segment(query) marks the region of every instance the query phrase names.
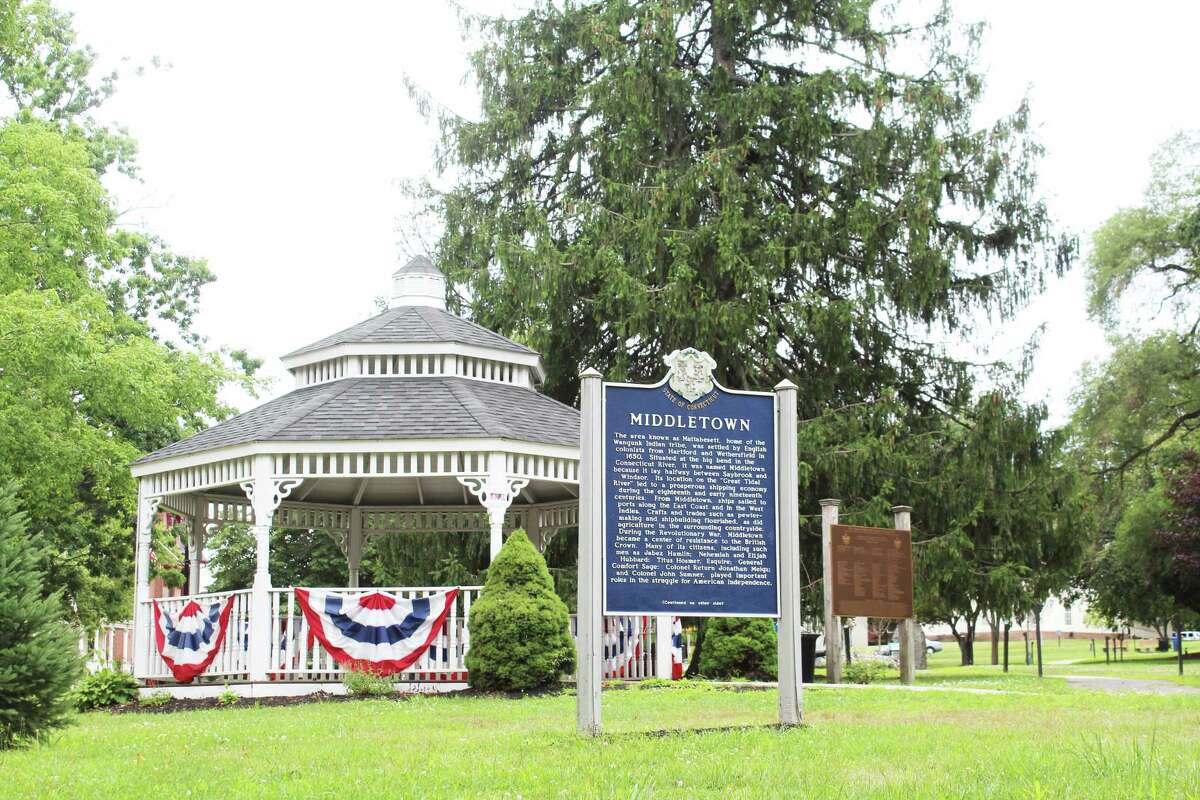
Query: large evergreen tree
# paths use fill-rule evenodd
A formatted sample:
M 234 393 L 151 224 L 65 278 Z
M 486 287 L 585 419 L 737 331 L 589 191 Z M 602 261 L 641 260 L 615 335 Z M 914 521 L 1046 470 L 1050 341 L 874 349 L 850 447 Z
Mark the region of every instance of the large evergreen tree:
M 483 109 L 477 120 L 442 113 L 442 163 L 455 183 L 427 196 L 444 226 L 437 253 L 479 322 L 528 341 L 548 356 L 547 391 L 565 402 L 575 399 L 577 366 L 589 363 L 614 379 L 660 377 L 665 353 L 692 344 L 717 357 L 721 382 L 733 387 L 766 387 L 786 375 L 799 380 L 801 415 L 876 397 L 889 386 L 911 407 L 955 407 L 969 395 L 969 371 L 928 341 L 927 333 L 966 331 L 979 311 L 1009 312 L 1036 288 L 1047 264 L 1065 265 L 1070 248 L 1053 238 L 1035 184 L 1038 147 L 1028 134 L 1026 108 L 982 129 L 971 120 L 983 85 L 972 64 L 976 30 L 955 28 L 945 13 L 914 27 L 868 1 L 845 0 L 816 4 L 783 0 L 603 0 L 585 3 L 540 3 L 516 20 L 468 18 L 480 38 L 472 60 Z M 413 89 L 426 110 L 437 107 Z
M 1029 133 L 1027 107 L 983 127 L 974 118 L 983 83 L 973 64 L 979 28 L 956 26 L 945 9 L 925 21 L 904 20 L 869 0 L 838 0 L 817 4 L 784 0 L 598 0 L 594 2 L 539 2 L 517 19 L 466 18 L 476 42 L 472 76 L 481 94 L 481 114 L 471 120 L 448 113 L 414 86 L 410 92 L 442 128 L 441 162 L 449 188 L 425 187 L 423 197 L 442 230 L 436 253 L 476 320 L 536 346 L 547 357 L 547 391 L 566 403 L 576 400 L 578 365 L 593 365 L 612 379 L 658 380 L 663 355 L 690 345 L 713 353 L 721 382 L 733 388 L 764 388 L 787 376 L 800 385 L 802 504 L 815 510 L 818 497 L 841 496 L 848 521 L 888 525 L 891 502 L 921 503 L 915 520 L 934 536 L 972 525 L 971 513 L 922 485 L 955 486 L 939 469 L 947 426 L 970 431 L 975 370 L 935 343 L 968 334 L 985 313 L 1001 320 L 1037 291 L 1046 272 L 1068 266 L 1073 243 L 1054 235 L 1036 186 L 1040 148 Z M 806 525 L 805 563 L 817 565 L 818 528 Z

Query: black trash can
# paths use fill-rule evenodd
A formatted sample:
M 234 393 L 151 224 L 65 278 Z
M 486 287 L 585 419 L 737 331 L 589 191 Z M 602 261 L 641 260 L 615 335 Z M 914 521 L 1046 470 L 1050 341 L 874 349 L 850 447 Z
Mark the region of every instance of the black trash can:
M 802 682 L 808 684 L 814 682 L 816 644 L 819 634 L 813 633 L 801 633 L 801 660 L 802 664 L 801 675 Z

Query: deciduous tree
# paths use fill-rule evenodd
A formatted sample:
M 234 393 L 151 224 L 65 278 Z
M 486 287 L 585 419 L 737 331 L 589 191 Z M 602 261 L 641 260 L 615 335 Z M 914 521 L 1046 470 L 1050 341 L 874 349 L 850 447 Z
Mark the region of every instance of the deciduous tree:
M 116 202 L 101 181 L 109 169 L 132 173 L 134 148 L 126 133 L 97 124 L 91 113 L 112 90 L 111 75 L 96 79 L 92 51 L 77 46 L 69 17 L 41 0 L 0 0 L 0 80 L 9 101 L 0 105 L 0 480 L 14 481 L 34 533 L 46 544 L 46 584 L 62 589 L 63 605 L 73 618 L 87 623 L 128 616 L 132 571 L 132 529 L 135 488 L 127 464 L 139 455 L 197 430 L 230 413 L 217 394 L 228 381 L 247 380 L 254 361 L 232 352 L 227 359 L 203 349 L 191 326 L 200 288 L 212 278 L 203 261 L 174 254 L 154 235 L 118 227 Z

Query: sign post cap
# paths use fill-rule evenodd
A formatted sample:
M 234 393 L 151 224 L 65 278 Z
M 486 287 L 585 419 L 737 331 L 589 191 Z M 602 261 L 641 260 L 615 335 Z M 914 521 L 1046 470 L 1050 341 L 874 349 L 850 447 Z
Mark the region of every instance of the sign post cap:
M 830 498 L 820 499 L 819 504 L 823 507 L 827 506 L 831 506 L 838 507 L 841 503 L 840 499 Z
M 905 512 L 909 512 L 913 511 L 912 506 L 904 505 L 896 505 L 891 508 L 894 513 Z
M 774 388 L 776 391 L 787 390 L 797 390 L 799 386 L 787 378 L 783 378 Z
M 601 373 L 593 367 L 584 367 L 578 376 L 581 378 L 601 378 L 603 377 Z

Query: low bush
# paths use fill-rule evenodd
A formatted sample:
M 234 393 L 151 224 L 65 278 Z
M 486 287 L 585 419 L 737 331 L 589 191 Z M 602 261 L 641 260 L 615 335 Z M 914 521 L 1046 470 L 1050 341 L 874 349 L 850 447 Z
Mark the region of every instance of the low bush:
M 770 619 L 719 617 L 708 620 L 700 655 L 699 672 L 706 677 L 725 679 L 773 680 L 777 679 L 777 638 L 773 623 Z
M 227 687 L 218 697 L 217 701 L 219 705 L 226 707 L 236 705 L 241 698 L 237 693 Z
M 138 682 L 128 673 L 110 669 L 104 669 L 86 676 L 70 691 L 70 699 L 78 710 L 83 711 L 120 705 L 131 702 L 138 697 Z
M 575 645 L 570 633 L 567 607 L 557 595 L 545 562 L 522 529 L 511 533 L 501 551 L 489 567 L 484 588 L 470 610 L 471 647 L 466 657 L 469 684 L 474 688 L 491 691 L 526 691 L 553 686 L 575 667 Z
M 846 682 L 860 684 L 871 684 L 887 678 L 892 671 L 891 665 L 887 662 L 874 659 L 859 659 L 843 666 L 843 677 Z
M 160 708 L 169 704 L 173 699 L 171 695 L 163 690 L 140 698 L 138 702 L 139 706 L 144 706 L 152 708 Z
M 639 690 L 672 689 L 676 690 L 711 691 L 720 688 L 706 681 L 686 679 L 676 680 L 656 677 L 642 680 L 633 685 Z
M 386 696 L 394 693 L 394 687 L 391 678 L 378 675 L 365 668 L 352 667 L 344 674 L 343 682 L 348 694 L 356 696 Z

